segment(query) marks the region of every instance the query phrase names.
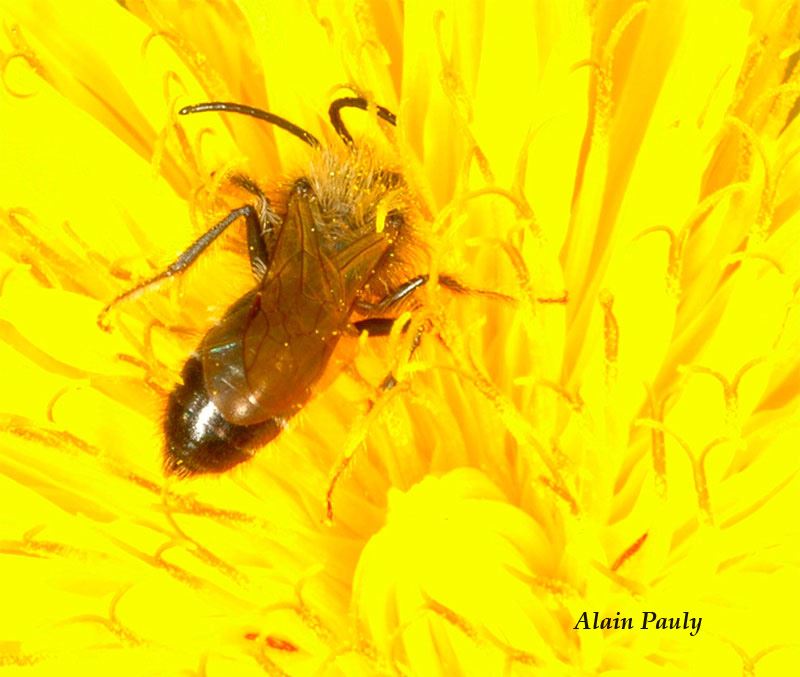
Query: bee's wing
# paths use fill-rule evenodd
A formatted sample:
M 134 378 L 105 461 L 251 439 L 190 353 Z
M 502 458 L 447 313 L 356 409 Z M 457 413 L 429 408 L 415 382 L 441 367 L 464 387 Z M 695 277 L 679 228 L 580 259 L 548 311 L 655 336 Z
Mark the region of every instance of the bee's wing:
M 214 403 L 229 422 L 241 425 L 251 425 L 276 416 L 289 417 L 305 404 L 328 362 L 350 312 L 341 273 L 320 250 L 317 233 L 319 218 L 316 202 L 307 190 L 294 190 L 290 198 L 286 216 L 276 238 L 267 273 L 261 287 L 247 294 L 231 307 L 219 324 L 210 330 L 202 342 L 201 351 L 206 389 Z

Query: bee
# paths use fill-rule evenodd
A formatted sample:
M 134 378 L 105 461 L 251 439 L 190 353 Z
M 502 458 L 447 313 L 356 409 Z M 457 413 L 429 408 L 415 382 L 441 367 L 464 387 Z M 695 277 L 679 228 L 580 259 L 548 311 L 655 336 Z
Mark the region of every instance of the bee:
M 416 241 L 413 232 L 414 204 L 402 172 L 388 169 L 375 159 L 370 148 L 355 144 L 340 115 L 343 108 L 369 109 L 365 98 L 350 97 L 333 100 L 328 112 L 331 125 L 343 143 L 341 147 L 325 147 L 315 136 L 276 114 L 236 103 L 210 102 L 187 106 L 179 111 L 181 115 L 212 111 L 247 115 L 277 126 L 312 147 L 308 171 L 288 186 L 279 199 L 271 201 L 251 178 L 234 176 L 232 182 L 253 196 L 253 203 L 237 207 L 196 240 L 163 271 L 114 299 L 101 311 L 100 325 L 114 305 L 165 279 L 185 272 L 228 227 L 241 219 L 245 222 L 250 265 L 256 286 L 238 299 L 206 334 L 183 368 L 180 382 L 169 395 L 164 423 L 164 470 L 167 475 L 189 476 L 202 473 L 221 473 L 251 458 L 257 450 L 281 433 L 291 418 L 309 401 L 341 338 L 348 334 L 388 335 L 401 305 L 429 280 L 428 275 L 408 276 L 405 259 Z M 396 126 L 396 116 L 383 106 L 375 106 L 378 118 Z M 458 292 L 466 291 L 455 279 L 440 275 L 439 282 Z

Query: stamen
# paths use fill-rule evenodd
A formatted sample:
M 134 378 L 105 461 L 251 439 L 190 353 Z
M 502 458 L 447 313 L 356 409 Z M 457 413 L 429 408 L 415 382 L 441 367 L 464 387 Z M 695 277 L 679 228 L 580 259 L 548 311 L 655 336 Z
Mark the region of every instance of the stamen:
M 167 366 L 157 357 L 153 348 L 153 334 L 155 329 L 160 329 L 169 334 L 180 334 L 182 330 L 178 327 L 170 329 L 160 320 L 152 319 L 147 324 L 144 331 L 144 340 L 140 342 L 138 329 L 135 333 L 128 330 L 126 326 L 121 332 L 142 357 L 140 358 L 122 353 L 117 355 L 118 360 L 132 364 L 144 371 L 144 382 L 159 395 L 168 395 L 175 382 L 174 375 Z
M 204 161 L 203 144 L 206 137 L 212 137 L 216 136 L 216 131 L 209 127 L 203 127 L 196 133 L 192 149 L 193 161 L 198 173 L 208 164 Z M 223 174 L 232 171 L 226 167 L 236 166 L 236 161 L 232 159 L 227 163 L 221 166 L 221 168 L 215 169 L 215 174 Z
M 36 73 L 36 66 L 31 61 L 28 55 L 16 52 L 8 55 L 9 56 L 0 55 L 0 79 L 7 93 L 16 98 L 23 99 L 31 98 L 37 94 L 37 91 L 29 92 L 21 92 L 14 89 L 8 82 L 8 67 L 14 60 L 18 59 L 22 60 Z
M 57 289 L 64 289 L 64 281 L 67 271 L 71 270 L 70 262 L 42 238 L 34 234 L 34 232 L 44 232 L 43 228 L 34 214 L 29 209 L 14 207 L 0 213 L 16 235 L 35 253 L 34 257 L 25 256 L 24 260 L 39 277 L 45 281 L 45 286 Z M 74 274 L 67 278 L 75 285 Z M 30 222 L 29 227 L 23 223 L 23 219 Z M 79 288 L 83 291 L 87 291 L 83 287 Z
M 299 651 L 299 647 L 295 644 L 288 640 L 271 635 L 265 636 L 265 644 L 270 648 L 285 652 L 293 653 Z
M 715 99 L 719 92 L 721 86 L 730 72 L 732 66 L 728 65 L 722 70 L 718 74 L 714 83 L 711 87 L 705 99 L 704 103 L 697 115 L 695 126 L 698 130 L 704 128 L 706 121 L 706 117 Z
M 639 15 L 647 9 L 649 2 L 636 2 L 630 6 L 614 26 L 602 51 L 598 67 L 595 71 L 596 77 L 596 99 L 595 110 L 598 121 L 599 130 L 603 137 L 607 139 L 612 115 L 612 96 L 613 80 L 612 76 L 616 49 L 626 30 Z M 595 139 L 597 130 L 593 129 L 591 138 Z
M 701 520 L 708 525 L 714 525 L 714 519 L 711 507 L 708 487 L 704 464 L 707 456 L 711 449 L 725 442 L 729 442 L 731 438 L 717 438 L 704 447 L 697 459 L 686 441 L 661 422 L 648 419 L 637 419 L 633 425 L 644 426 L 657 429 L 671 437 L 683 450 L 690 462 L 692 467 L 694 485 L 700 511 Z
M 430 597 L 427 597 L 426 607 L 455 627 L 472 640 L 478 642 L 480 633 L 465 619 L 444 605 Z
M 325 497 L 325 518 L 323 522 L 326 526 L 332 526 L 334 517 L 333 495 L 340 480 L 349 467 L 356 453 L 365 443 L 367 434 L 372 424 L 384 409 L 388 403 L 400 391 L 398 387 L 381 390 L 375 399 L 371 408 L 354 422 L 336 462 L 329 476 L 328 485 Z
M 737 110 L 744 97 L 747 90 L 752 80 L 753 75 L 757 68 L 761 63 L 763 57 L 769 40 L 765 34 L 758 37 L 753 36 L 751 43 L 755 44 L 752 49 L 748 45 L 748 52 L 745 60 L 734 88 L 734 95 L 729 110 Z
M 598 299 L 603 309 L 604 317 L 604 344 L 605 352 L 606 384 L 610 389 L 616 381 L 619 344 L 619 326 L 613 310 L 614 297 L 609 290 L 605 289 L 599 293 Z
M 43 65 L 36 55 L 34 51 L 23 37 L 18 25 L 5 26 L 5 31 L 14 51 L 7 56 L 2 55 L 2 63 L 0 66 L 0 80 L 9 94 L 18 98 L 28 98 L 35 95 L 37 92 L 25 93 L 16 92 L 7 82 L 7 69 L 10 63 L 16 59 L 20 58 L 26 62 L 33 72 L 43 80 L 49 81 L 48 75 Z
M 468 147 L 466 155 L 462 164 L 460 178 L 462 187 L 469 185 L 469 178 L 473 160 L 477 163 L 479 169 L 485 182 L 491 184 L 495 182 L 494 176 L 489 165 L 488 159 L 483 152 L 473 137 L 467 132 L 472 144 Z
M 171 41 L 167 32 L 160 30 L 152 30 L 144 39 L 140 47 L 140 55 L 143 60 L 147 58 L 147 53 L 153 40 L 157 38 L 162 38 L 168 44 L 171 49 L 172 46 Z
M 108 270 L 112 264 L 109 259 L 97 251 L 84 239 L 75 231 L 68 221 L 64 221 L 61 225 L 67 236 L 77 244 L 79 249 L 84 252 L 91 262 L 97 264 L 100 270 Z
M 579 514 L 579 507 L 576 501 L 564 485 L 555 482 L 551 479 L 541 474 L 538 479 L 542 485 L 546 487 L 551 491 L 559 498 L 563 500 L 569 507 L 571 513 L 574 517 Z
M 9 415 L 0 415 L 0 431 L 13 435 L 23 440 L 41 443 L 45 447 L 54 449 L 73 456 L 77 455 L 76 452 L 87 454 L 92 457 L 99 457 L 101 453 L 100 449 L 80 438 L 64 430 L 44 428 L 35 424 L 27 418 Z
M 23 667 L 29 667 L 34 666 L 44 661 L 52 656 L 46 656 L 42 654 L 24 653 L 19 652 L 11 653 L 7 647 L 0 656 L 0 667 L 12 666 Z
M 796 646 L 787 644 L 775 644 L 767 647 L 757 652 L 751 656 L 739 645 L 728 639 L 723 640 L 732 647 L 738 655 L 742 663 L 742 673 L 743 677 L 756 677 L 757 673 L 756 668 L 757 663 L 762 659 L 777 651 L 784 649 L 788 649 L 791 651 L 796 651 Z
M 479 645 L 491 644 L 506 654 L 509 663 L 518 662 L 529 665 L 541 665 L 541 660 L 532 654 L 516 649 L 495 637 L 487 631 L 476 627 L 454 611 L 426 594 L 426 607 L 438 616 L 457 629 L 474 642 Z
M 614 25 L 604 48 L 601 54 L 601 62 L 605 71 L 610 74 L 613 70 L 613 61 L 617 47 L 626 30 L 637 17 L 648 8 L 648 1 L 642 1 L 632 4 Z
M 188 91 L 183 81 L 175 71 L 169 70 L 162 77 L 162 95 L 169 113 L 168 123 L 160 130 L 154 142 L 151 157 L 151 164 L 154 175 L 159 175 L 162 170 L 162 164 L 166 149 L 166 144 L 170 131 L 175 131 L 179 144 L 186 156 L 186 141 L 184 132 L 177 124 L 175 110 L 178 98 L 187 95 Z M 173 98 L 170 94 L 170 87 L 173 82 L 183 91 Z M 195 165 L 193 169 L 197 170 Z
M 180 547 L 203 563 L 211 566 L 230 579 L 243 586 L 249 582 L 247 577 L 241 572 L 216 555 L 196 540 L 188 535 L 178 524 L 174 516 L 171 503 L 167 499 L 167 485 L 162 493 L 162 501 L 163 513 L 166 519 L 173 529 L 177 538 L 157 551 L 156 557 L 163 562 L 160 556 L 166 549 L 173 547 Z M 186 548 L 185 544 L 191 544 L 192 548 Z
M 800 146 L 797 146 L 786 154 L 782 160 L 775 173 L 776 175 L 775 180 L 776 192 L 791 162 L 800 155 Z
M 557 383 L 545 380 L 538 380 L 533 384 L 536 386 L 547 388 L 553 391 L 563 399 L 575 413 L 582 414 L 584 411 L 585 403 L 579 392 L 571 393 L 564 387 Z
M 635 597 L 641 597 L 647 592 L 648 588 L 646 585 L 638 581 L 621 575 L 617 572 L 612 570 L 602 563 L 595 560 L 590 563 L 596 570 L 605 576 L 614 583 L 630 593 Z
M 726 424 L 732 437 L 737 438 L 741 433 L 738 414 L 738 389 L 742 378 L 752 368 L 767 361 L 767 357 L 757 357 L 744 364 L 737 372 L 730 382 L 718 371 L 699 365 L 688 365 L 682 369 L 688 373 L 704 374 L 715 378 L 722 386 L 726 412 Z
M 131 589 L 132 585 L 127 585 L 115 594 L 110 603 L 109 614 L 107 618 L 99 615 L 93 614 L 76 615 L 57 624 L 60 626 L 83 623 L 95 623 L 101 625 L 114 635 L 126 645 L 135 647 L 147 644 L 147 642 L 134 633 L 123 624 L 119 619 L 117 613 L 117 609 L 120 599 Z
M 229 93 L 224 80 L 211 66 L 203 54 L 190 46 L 179 34 L 164 30 L 153 30 L 144 40 L 142 44 L 142 55 L 144 56 L 152 40 L 156 37 L 160 37 L 165 40 L 170 47 L 185 63 L 189 64 L 193 73 L 198 79 L 203 90 L 211 94 L 213 99 L 227 99 Z M 168 25 L 169 21 L 162 16 L 158 16 L 156 20 L 163 25 Z M 152 15 L 155 11 L 155 7 L 151 5 L 147 8 Z
M 144 373 L 143 381 L 158 397 L 168 397 L 171 388 L 174 384 L 173 379 L 169 378 L 168 371 L 160 380 L 155 376 L 149 363 L 132 355 L 122 353 L 118 353 L 115 358 L 120 362 L 130 364 L 142 370 Z
M 663 232 L 668 236 L 670 242 L 667 271 L 667 289 L 671 297 L 677 301 L 681 294 L 681 282 L 684 258 L 687 244 L 690 239 L 714 209 L 726 198 L 738 192 L 744 192 L 751 186 L 745 182 L 735 182 L 721 188 L 706 196 L 692 211 L 681 228 L 678 235 L 669 227 L 665 225 L 659 225 L 647 228 L 636 235 L 634 241 L 652 233 Z
M 520 149 L 517 160 L 511 192 L 516 198 L 518 202 L 524 206 L 524 209 L 518 210 L 521 215 L 531 221 L 531 229 L 538 234 L 540 230 L 534 211 L 527 198 L 524 188 L 526 182 L 526 178 L 530 146 L 534 138 L 550 119 L 542 122 L 534 129 L 528 131 Z
M 662 429 L 654 427 L 651 430 L 651 449 L 656 491 L 662 499 L 667 499 L 668 488 L 666 474 L 666 447 L 664 433 Z M 654 394 L 649 384 L 645 384 L 648 395 L 648 402 L 653 420 L 658 421 L 663 424 L 666 404 L 673 394 L 669 393 L 656 403 Z
M 479 189 L 473 190 L 463 194 L 457 198 L 457 208 L 461 210 L 463 203 L 487 195 L 495 195 L 503 197 L 513 204 L 519 215 L 524 218 L 532 217 L 532 213 L 526 203 L 513 193 L 500 187 L 491 185 Z
M 787 94 L 800 94 L 800 82 L 785 82 L 762 93 L 752 106 L 752 112 L 753 116 L 762 107 L 770 103 L 774 102 L 775 99 L 779 99 Z M 794 96 L 792 102 L 797 98 Z
M 635 554 L 637 553 L 648 537 L 648 532 L 644 532 L 641 536 L 636 539 L 626 550 L 621 553 L 611 566 L 611 571 L 616 571 L 629 559 Z
M 162 94 L 164 101 L 167 106 L 167 110 L 174 111 L 177 106 L 177 99 L 181 96 L 188 96 L 189 92 L 181 76 L 175 70 L 167 70 L 162 77 Z M 170 88 L 173 83 L 180 88 L 180 94 L 171 97 Z
M 48 403 L 46 409 L 46 413 L 47 419 L 50 423 L 55 424 L 53 412 L 56 404 L 65 394 L 80 387 L 79 385 L 69 385 L 63 387 L 56 391 L 56 392 Z M 91 383 L 87 379 L 86 384 Z
M 139 555 L 144 561 L 154 567 L 162 570 L 181 584 L 185 585 L 195 590 L 201 590 L 205 588 L 208 583 L 207 579 L 202 578 L 191 573 L 185 569 L 169 562 L 162 557 L 162 554 L 169 549 L 177 546 L 174 542 L 170 542 L 163 545 L 156 549 L 152 556 L 147 556 L 144 552 Z
M 523 450 L 527 451 L 532 449 L 547 469 L 553 479 L 553 487 L 558 489 L 559 495 L 572 504 L 578 505 L 569 491 L 559 469 L 548 449 L 548 445 L 540 439 L 539 433 L 517 409 L 513 403 L 499 391 L 495 385 L 479 369 L 461 341 L 460 335 L 451 331 L 442 333 L 441 338 L 443 344 L 456 362 L 455 371 L 465 376 L 492 405 L 505 426 Z
M 472 103 L 462 79 L 453 64 L 453 60 L 445 53 L 443 32 L 442 27 L 446 17 L 444 11 L 438 9 L 434 15 L 434 31 L 436 39 L 436 44 L 441 66 L 440 81 L 444 92 L 453 107 L 461 127 L 461 131 L 470 142 L 471 149 L 485 182 L 491 184 L 495 182 L 494 175 L 490 167 L 488 159 L 480 147 L 470 129 L 470 125 L 473 119 Z
M 262 650 L 257 652 L 254 658 L 265 674 L 270 675 L 270 677 L 290 677 L 290 675 L 283 670 L 267 655 L 262 647 Z
M 43 555 L 86 562 L 94 558 L 103 559 L 102 555 L 61 542 L 36 538 L 48 526 L 44 524 L 40 524 L 26 531 L 19 541 L 0 541 L 0 552 L 7 554 L 23 555 Z
M 446 53 L 444 44 L 443 27 L 446 17 L 445 11 L 437 10 L 433 18 L 433 26 L 436 42 L 436 46 L 442 68 L 440 79 L 445 93 L 454 105 L 456 111 L 462 119 L 468 122 L 472 120 L 473 114 L 471 102 L 462 79 L 453 65 L 453 61 Z
M 311 578 L 321 573 L 325 568 L 321 565 L 317 565 L 309 568 L 297 581 L 294 586 L 294 594 L 296 599 L 296 603 L 284 606 L 297 614 L 300 619 L 314 634 L 321 641 L 329 645 L 333 644 L 335 639 L 334 634 L 327 626 L 321 617 L 313 612 L 307 604 L 303 596 L 303 590 Z
M 770 255 L 765 253 L 761 253 L 744 251 L 732 254 L 724 258 L 720 265 L 723 269 L 748 260 L 760 260 L 772 265 L 779 274 L 784 275 L 785 273 L 783 266 L 777 259 Z
M 774 206 L 775 192 L 771 168 L 763 144 L 752 128 L 742 121 L 734 117 L 728 117 L 726 122 L 737 129 L 744 137 L 749 144 L 751 148 L 755 149 L 761 160 L 764 172 L 764 179 L 759 210 L 750 232 L 751 241 L 747 245 L 761 245 L 766 239 L 771 223 Z
M 41 368 L 70 379 L 84 380 L 90 378 L 89 372 L 61 361 L 35 345 L 13 325 L 3 320 L 0 324 L 0 339 Z

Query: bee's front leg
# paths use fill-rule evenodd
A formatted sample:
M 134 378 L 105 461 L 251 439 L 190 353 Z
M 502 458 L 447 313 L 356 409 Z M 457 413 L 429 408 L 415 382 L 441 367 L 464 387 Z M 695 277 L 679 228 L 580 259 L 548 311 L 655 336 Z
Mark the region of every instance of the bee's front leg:
M 232 182 L 258 197 L 258 207 L 248 204 L 233 210 L 225 217 L 199 237 L 168 266 L 157 274 L 120 294 L 107 304 L 99 314 L 97 320 L 99 326 L 107 332 L 108 328 L 107 316 L 111 309 L 119 303 L 136 297 L 154 285 L 166 279 L 184 273 L 199 257 L 227 228 L 239 218 L 243 217 L 247 225 L 247 234 L 249 255 L 252 270 L 260 281 L 266 271 L 269 261 L 268 243 L 273 239 L 272 225 L 278 217 L 272 211 L 268 201 L 261 191 L 251 180 L 241 176 L 235 176 Z

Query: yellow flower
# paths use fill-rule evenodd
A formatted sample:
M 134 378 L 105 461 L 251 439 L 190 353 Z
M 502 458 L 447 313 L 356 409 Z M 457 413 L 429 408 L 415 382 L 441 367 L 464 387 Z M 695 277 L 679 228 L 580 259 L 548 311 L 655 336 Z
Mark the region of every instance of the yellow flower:
M 0 205 L 0 478 L 3 500 L 0 558 L 0 662 L 54 674 L 564 674 L 790 674 L 800 660 L 795 635 L 798 586 L 798 382 L 800 246 L 799 2 L 745 2 L 383 3 L 226 1 L 2 2 Z M 201 335 L 251 283 L 242 233 L 227 236 L 186 275 L 113 309 L 109 334 L 96 327 L 97 315 L 110 299 L 161 269 L 203 230 L 245 199 L 224 178 L 239 170 L 274 191 L 307 169 L 310 151 L 295 138 L 250 118 L 209 114 L 178 119 L 180 106 L 210 100 L 236 101 L 276 112 L 336 146 L 323 112 L 347 88 L 398 113 L 396 131 L 379 124 L 373 112 L 346 111 L 347 127 L 408 176 L 423 215 L 417 227 L 430 255 L 414 262 L 422 271 L 454 275 L 466 285 L 515 296 L 517 304 L 427 286 L 411 321 L 432 327 L 409 361 L 413 331 L 355 344 L 314 400 L 254 460 L 221 476 L 166 481 L 160 472 L 164 397 Z M 644 613 L 703 620 L 699 630 L 640 628 Z M 594 613 L 634 618 L 635 628 L 590 629 Z M 399 385 L 383 392 L 376 385 L 392 369 Z

